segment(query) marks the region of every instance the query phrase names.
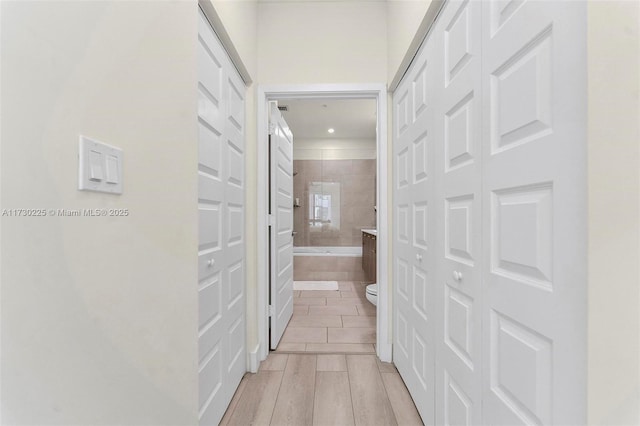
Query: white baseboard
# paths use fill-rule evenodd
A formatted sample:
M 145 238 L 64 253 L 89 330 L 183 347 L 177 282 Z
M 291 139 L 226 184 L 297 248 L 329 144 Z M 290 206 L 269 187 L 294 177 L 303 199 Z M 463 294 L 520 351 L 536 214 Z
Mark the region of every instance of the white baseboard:
M 259 354 L 260 344 L 257 344 L 253 351 L 249 351 L 249 372 L 253 373 L 257 373 L 260 363 L 260 359 Z
M 392 362 L 392 344 L 390 343 L 378 343 L 376 346 L 377 350 L 377 354 L 381 361 L 386 362 Z

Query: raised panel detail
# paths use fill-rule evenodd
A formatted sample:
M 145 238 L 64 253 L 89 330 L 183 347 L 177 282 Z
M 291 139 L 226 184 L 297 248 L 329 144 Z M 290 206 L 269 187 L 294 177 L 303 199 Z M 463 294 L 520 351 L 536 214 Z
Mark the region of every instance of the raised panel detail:
M 428 249 L 427 229 L 428 223 L 428 206 L 426 202 L 415 203 L 413 209 L 413 237 L 414 235 L 413 243 L 415 247 L 424 250 Z
M 240 315 L 229 329 L 227 334 L 229 353 L 229 362 L 227 367 L 228 371 L 231 371 L 239 360 L 240 355 L 241 355 L 244 343 L 244 323 L 243 319 L 244 315 Z
M 220 121 L 220 111 L 218 102 L 202 83 L 199 83 L 198 90 L 198 117 L 202 120 L 209 126 L 213 128 L 217 128 Z
M 244 101 L 243 96 L 240 89 L 235 85 L 233 81 L 229 80 L 229 101 L 228 105 L 229 119 L 230 123 L 238 130 L 236 131 L 242 132 L 244 125 Z
M 540 184 L 495 191 L 492 195 L 492 206 L 491 219 L 492 223 L 491 242 L 492 272 L 499 275 L 548 290 L 552 290 L 553 270 L 553 192 L 551 183 Z
M 473 104 L 474 94 L 472 92 L 467 95 L 446 113 L 445 122 L 445 171 L 450 171 L 472 163 L 474 158 L 473 155 L 473 134 L 471 131 L 473 118 Z
M 398 101 L 396 105 L 396 120 L 397 136 L 399 137 L 408 129 L 409 125 L 409 117 L 408 104 L 409 100 L 408 97 L 409 93 L 407 89 L 402 95 Z
M 525 2 L 525 0 L 497 0 L 490 3 L 491 34 L 492 38 L 501 28 L 515 13 Z
M 552 132 L 552 117 L 551 38 L 552 32 L 550 27 L 535 38 L 491 74 L 491 125 L 492 153 L 497 153 L 548 135 Z
M 221 222 L 222 218 L 220 206 L 220 203 L 215 202 L 211 203 L 201 203 L 198 210 L 199 220 L 199 250 L 212 249 L 219 250 L 221 247 L 221 242 L 220 240 L 222 232 Z
M 520 323 L 497 312 L 491 311 L 491 347 L 490 351 L 491 365 L 490 377 L 491 389 L 510 411 L 525 424 L 551 424 L 552 384 L 552 341 L 546 337 Z
M 221 98 L 222 78 L 222 66 L 220 61 L 201 37 L 199 37 L 198 50 L 198 67 L 199 71 L 198 75 L 200 82 L 200 86 L 206 90 L 216 106 L 219 104 Z
M 242 188 L 243 184 L 244 174 L 244 167 L 243 154 L 236 145 L 229 141 L 227 150 L 228 172 L 229 177 L 228 182 L 233 185 Z
M 293 207 L 283 207 L 280 205 L 277 209 L 277 224 L 278 228 L 277 231 L 278 235 L 285 236 L 288 234 L 291 235 L 292 221 L 292 213 Z M 281 193 L 283 191 L 278 191 Z
M 446 29 L 444 34 L 445 40 L 445 57 L 446 85 L 449 84 L 471 59 L 471 51 L 470 24 L 470 16 L 468 8 L 468 2 L 465 2 L 460 8 Z
M 413 269 L 413 292 L 412 296 L 413 304 L 414 309 L 426 320 L 428 320 L 427 309 L 427 290 L 428 286 L 427 277 L 427 273 L 419 268 L 415 267 Z
M 204 121 L 200 120 L 198 125 L 199 139 L 198 151 L 199 165 L 198 164 L 199 170 L 219 179 L 221 178 L 221 148 L 220 133 L 215 129 L 207 125 Z
M 450 198 L 445 200 L 445 256 L 450 259 L 472 266 L 473 266 L 472 241 L 472 234 L 474 231 L 472 227 L 472 220 L 473 216 L 472 212 L 474 199 L 473 195 L 467 195 L 463 196 Z
M 286 292 L 293 286 L 293 280 L 290 278 L 285 281 L 284 281 L 279 285 L 278 292 L 278 296 L 281 297 L 285 297 L 289 296 L 288 298 L 291 298 L 290 294 L 283 294 Z M 282 313 L 287 307 L 288 303 L 284 303 L 282 307 L 281 312 L 278 312 L 279 317 Z M 283 299 L 286 300 L 288 299 Z
M 413 180 L 414 184 L 420 183 L 428 178 L 427 138 L 427 134 L 425 132 L 413 142 Z
M 417 73 L 413 81 L 413 118 L 414 122 L 426 108 L 427 104 L 427 74 L 426 72 L 427 64 L 426 60 L 422 65 Z
M 221 290 L 220 273 L 218 272 L 203 282 L 199 287 L 199 326 L 199 331 L 212 326 L 221 318 L 221 298 L 222 300 Z
M 397 228 L 398 235 L 397 237 L 400 242 L 404 243 L 409 244 L 409 205 L 399 205 L 397 211 L 397 218 L 398 230 Z
M 228 270 L 228 280 L 227 284 L 228 288 L 228 309 L 231 309 L 235 303 L 237 303 L 241 298 L 243 293 L 244 277 L 243 264 L 243 260 L 230 266 Z
M 284 275 L 286 271 L 293 266 L 291 260 L 293 257 L 293 247 L 291 243 L 286 244 L 277 248 L 278 256 L 278 264 L 281 270 L 277 271 L 278 276 Z
M 404 148 L 397 156 L 397 183 L 398 189 L 402 189 L 408 187 L 409 183 L 409 167 L 408 148 Z
M 474 365 L 471 353 L 472 329 L 473 300 L 469 297 L 461 292 L 445 284 L 445 305 L 444 332 L 445 342 L 450 349 L 473 371 Z
M 199 371 L 199 379 L 198 383 L 199 387 L 199 406 L 201 416 L 222 386 L 222 359 L 219 345 L 216 345 L 200 364 Z
M 228 208 L 228 212 L 227 216 L 228 220 L 228 241 L 227 245 L 230 247 L 243 243 L 243 232 L 244 228 L 243 213 L 243 206 L 241 205 L 229 203 Z
M 427 363 L 428 349 L 426 343 L 416 328 L 412 328 L 413 332 L 413 336 L 412 340 L 413 344 L 413 348 L 412 367 L 423 388 L 426 389 L 428 385 L 427 372 Z
M 287 198 L 291 198 L 292 196 L 291 192 L 290 192 L 289 188 L 292 188 L 292 184 L 288 182 L 292 180 L 291 171 L 284 169 L 279 163 L 277 170 L 277 178 L 278 182 L 282 182 L 282 184 L 277 188 L 278 194 L 283 196 Z
M 470 399 L 462 389 L 452 378 L 446 369 L 444 375 L 444 407 L 445 425 L 471 425 L 471 411 L 472 403 Z
M 409 299 L 408 289 L 409 283 L 409 270 L 408 263 L 401 259 L 398 259 L 397 266 L 397 274 L 398 280 L 397 284 L 398 288 L 398 293 L 404 298 L 408 301 Z
M 397 312 L 397 325 L 396 329 L 397 335 L 397 341 L 400 348 L 404 353 L 405 357 L 408 357 L 409 353 L 408 348 L 408 325 L 406 320 L 402 313 L 403 312 Z

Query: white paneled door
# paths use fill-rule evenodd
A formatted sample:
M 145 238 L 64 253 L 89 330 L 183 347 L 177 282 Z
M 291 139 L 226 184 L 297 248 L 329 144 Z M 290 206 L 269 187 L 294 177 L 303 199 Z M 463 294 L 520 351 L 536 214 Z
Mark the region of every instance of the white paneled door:
M 586 2 L 510 2 L 488 3 L 483 10 L 482 48 L 483 52 L 483 184 L 484 288 L 483 330 L 484 402 L 484 423 L 489 424 L 584 424 L 586 420 L 586 263 Z
M 586 423 L 586 2 L 572 2 L 447 0 L 411 66 L 393 95 L 394 175 L 394 338 L 393 357 L 425 423 L 450 425 L 582 424 Z
M 482 241 L 481 236 L 481 117 L 481 1 L 451 0 L 444 9 L 433 35 L 436 57 L 443 57 L 443 66 L 437 67 L 434 99 L 438 99 L 435 108 L 436 116 L 435 137 L 437 141 L 435 177 L 437 183 L 435 216 L 437 224 L 435 251 L 437 268 L 436 301 L 436 314 L 439 319 L 436 334 L 436 424 L 458 425 L 479 424 L 481 420 L 481 292 Z
M 434 135 L 434 108 L 430 99 L 433 95 L 433 78 L 435 65 L 430 60 L 423 57 L 416 64 L 395 93 L 393 106 L 394 122 L 394 228 L 393 232 L 394 260 L 394 334 L 393 359 L 404 380 L 425 423 L 433 424 L 434 406 L 434 299 L 435 273 L 433 253 L 435 237 L 434 214 L 434 182 L 433 165 L 435 160 L 433 139 Z
M 199 419 L 201 425 L 218 425 L 246 369 L 244 229 L 244 164 L 244 100 L 245 86 L 212 29 L 204 14 L 200 10 L 198 26 L 198 200 L 199 223 L 198 268 L 198 299 L 199 303 L 198 330 Z
M 270 166 L 271 185 L 270 198 L 270 215 L 272 219 L 270 228 L 271 250 L 270 309 L 270 348 L 275 350 L 293 313 L 293 164 L 293 136 L 287 124 L 277 106 L 277 102 L 270 102 L 269 140 L 271 161 Z

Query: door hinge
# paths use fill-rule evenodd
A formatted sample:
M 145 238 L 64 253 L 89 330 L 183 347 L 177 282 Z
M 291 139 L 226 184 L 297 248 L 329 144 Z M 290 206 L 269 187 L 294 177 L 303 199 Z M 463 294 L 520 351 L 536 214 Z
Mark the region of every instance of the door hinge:
M 268 305 L 268 316 L 270 317 L 274 316 L 274 312 L 275 310 L 273 305 Z
M 269 214 L 268 217 L 268 226 L 275 226 L 276 224 L 275 215 L 271 214 Z
M 275 132 L 275 123 L 271 122 L 270 121 L 268 128 L 269 126 L 268 133 L 271 136 L 273 136 Z

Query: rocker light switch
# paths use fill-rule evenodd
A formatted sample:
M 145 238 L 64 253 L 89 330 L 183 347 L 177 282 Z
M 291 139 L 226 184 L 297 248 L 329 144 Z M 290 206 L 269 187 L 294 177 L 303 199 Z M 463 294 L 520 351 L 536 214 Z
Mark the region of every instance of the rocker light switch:
M 79 143 L 79 190 L 83 190 L 121 194 L 122 192 L 122 169 L 123 153 L 121 149 L 88 138 L 81 135 Z
M 106 182 L 109 184 L 119 184 L 119 165 L 118 158 L 113 155 L 109 155 L 106 157 L 107 175 Z
M 103 178 L 103 157 L 102 153 L 94 150 L 90 150 L 89 155 L 90 159 L 89 163 L 90 169 L 90 180 L 95 181 L 101 181 Z

